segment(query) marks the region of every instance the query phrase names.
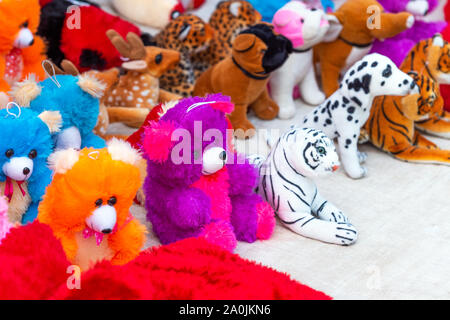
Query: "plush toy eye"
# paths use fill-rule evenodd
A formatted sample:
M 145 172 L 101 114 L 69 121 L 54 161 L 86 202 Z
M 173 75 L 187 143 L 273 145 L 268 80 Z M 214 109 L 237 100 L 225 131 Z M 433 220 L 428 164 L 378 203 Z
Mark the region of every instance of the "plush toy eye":
M 14 154 L 14 150 L 12 149 L 8 149 L 5 153 L 5 154 L 7 158 L 11 158 Z
M 112 196 L 108 201 L 108 205 L 113 206 L 117 203 L 117 198 L 114 196 Z
M 305 18 L 301 18 L 300 21 L 302 24 L 303 24 L 305 20 L 303 19 Z
M 28 155 L 29 158 L 32 159 L 33 159 L 37 157 L 37 152 L 34 148 L 33 151 L 32 149 Z
M 158 64 L 160 64 L 162 61 L 162 54 L 157 54 L 159 55 L 156 55 L 155 59 L 155 63 Z
M 101 199 L 97 199 L 95 202 L 95 206 L 98 207 L 102 206 L 103 202 L 103 200 Z
M 227 160 L 227 153 L 223 148 L 217 147 L 213 147 L 204 152 L 203 157 L 203 164 L 202 173 L 206 175 L 214 174 L 215 173 L 220 170 L 224 167 Z
M 320 155 L 325 155 L 326 153 L 326 151 L 324 147 L 319 147 L 318 146 L 317 151 Z

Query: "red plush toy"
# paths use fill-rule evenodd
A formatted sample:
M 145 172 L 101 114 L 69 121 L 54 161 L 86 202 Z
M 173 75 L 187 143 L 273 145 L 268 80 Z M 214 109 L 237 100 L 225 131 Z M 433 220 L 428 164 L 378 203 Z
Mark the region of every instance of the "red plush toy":
M 138 34 L 144 41 L 144 43 L 148 43 L 149 36 L 141 33 L 138 27 L 131 23 L 116 16 L 111 15 L 100 8 L 94 3 L 84 0 L 79 1 L 65 0 L 40 0 L 43 5 L 41 15 L 41 23 L 39 27 L 39 34 L 47 40 L 48 44 L 48 50 L 47 54 L 50 59 L 58 65 L 64 59 L 68 59 L 82 72 L 92 69 L 103 70 L 121 66 L 123 60 L 118 52 L 106 35 L 106 31 L 110 29 L 117 31 L 120 35 L 124 37 L 130 32 Z
M 327 295 L 294 281 L 284 274 L 241 258 L 200 239 L 187 239 L 170 245 L 156 247 L 143 252 L 133 261 L 123 266 L 113 266 L 107 261 L 98 264 L 87 272 L 77 274 L 66 258 L 60 242 L 54 237 L 50 228 L 37 222 L 11 230 L 0 246 L 0 264 L 2 268 L 0 275 L 0 299 L 169 299 L 185 300 L 192 299 L 331 299 Z
M 450 85 L 441 85 L 440 87 L 440 91 L 442 96 L 444 100 L 444 109 L 449 112 L 450 112 Z M 444 29 L 441 33 L 444 39 L 445 40 L 450 42 L 450 23 L 444 28 Z M 450 22 L 450 6 L 450 1 L 448 1 L 444 8 L 445 21 Z

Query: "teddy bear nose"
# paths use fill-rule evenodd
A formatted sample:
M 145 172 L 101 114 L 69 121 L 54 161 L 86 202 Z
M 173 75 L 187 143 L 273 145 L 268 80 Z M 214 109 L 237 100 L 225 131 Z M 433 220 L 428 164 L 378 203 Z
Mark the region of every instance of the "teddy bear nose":
M 23 169 L 23 174 L 26 175 L 28 175 L 30 173 L 30 169 L 26 167 Z
M 109 229 L 103 229 L 102 232 L 104 234 L 110 234 L 112 231 L 112 229 L 111 229 L 107 228 Z

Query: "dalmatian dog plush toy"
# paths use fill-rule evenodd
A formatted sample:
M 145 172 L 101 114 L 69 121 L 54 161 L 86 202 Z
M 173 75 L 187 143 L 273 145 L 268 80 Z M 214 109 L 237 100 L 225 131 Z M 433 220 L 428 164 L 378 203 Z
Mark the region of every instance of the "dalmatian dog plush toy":
M 272 207 L 281 221 L 286 227 L 299 234 L 306 237 L 330 243 L 342 245 L 349 245 L 355 242 L 357 238 L 357 232 L 353 225 L 349 223 L 348 219 L 338 208 L 321 196 L 312 178 L 322 176 L 326 176 L 339 169 L 339 159 L 333 143 L 324 133 L 319 130 L 306 128 L 293 128 L 281 136 L 275 144 L 267 158 L 256 155 L 249 157 L 251 162 L 259 169 L 259 182 L 257 191 Z
M 294 50 L 282 67 L 273 72 L 270 82 L 272 99 L 280 106 L 278 117 L 282 119 L 287 119 L 292 118 L 295 114 L 295 106 L 293 96 L 293 88 L 298 85 L 302 97 L 305 102 L 312 105 L 317 105 L 321 103 L 325 100 L 325 95 L 319 88 L 317 82 L 313 62 L 313 46 L 321 42 L 327 42 L 334 41 L 342 30 L 342 26 L 334 15 L 327 14 L 321 9 L 307 7 L 307 5 L 299 1 L 291 1 L 278 10 L 273 18 L 273 23 L 275 31 L 287 37 L 293 44 Z
M 338 140 L 340 157 L 345 171 L 351 178 L 356 179 L 366 176 L 368 170 L 360 165 L 366 160 L 367 155 L 358 151 L 357 144 L 361 128 L 368 119 L 373 100 L 376 96 L 385 95 L 403 96 L 419 92 L 417 85 L 411 77 L 399 70 L 389 58 L 379 54 L 370 54 L 354 64 L 345 74 L 339 89 L 323 103 L 315 108 L 312 112 L 305 116 L 302 127 L 319 129 L 326 133 L 329 138 Z

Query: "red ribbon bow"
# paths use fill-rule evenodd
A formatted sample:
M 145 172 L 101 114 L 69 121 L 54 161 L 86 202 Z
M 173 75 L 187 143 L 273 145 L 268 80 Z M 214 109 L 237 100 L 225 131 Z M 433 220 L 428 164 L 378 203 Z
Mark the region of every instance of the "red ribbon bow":
M 6 177 L 6 180 L 4 194 L 7 198 L 9 203 L 10 203 L 14 192 L 13 181 L 15 181 L 8 177 Z M 22 184 L 26 181 L 16 181 L 16 182 L 23 196 L 27 195 L 26 194 L 26 193 L 22 187 Z

